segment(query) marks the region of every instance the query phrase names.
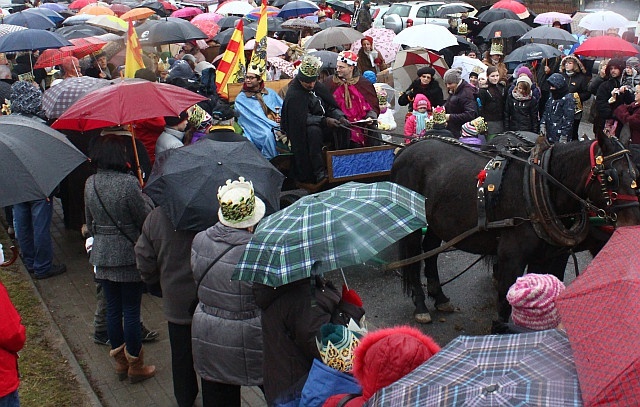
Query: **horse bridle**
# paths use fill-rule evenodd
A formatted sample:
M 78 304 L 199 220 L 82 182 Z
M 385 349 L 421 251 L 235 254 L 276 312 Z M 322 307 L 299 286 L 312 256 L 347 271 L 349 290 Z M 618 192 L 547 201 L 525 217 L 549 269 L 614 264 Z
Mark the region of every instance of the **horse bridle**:
M 618 139 L 610 139 L 617 143 L 622 149 L 607 156 L 597 155 L 596 150 L 598 143 L 594 141 L 591 145 L 590 150 L 591 171 L 585 186 L 587 190 L 597 183 L 606 203 L 606 208 L 597 208 L 596 215 L 601 218 L 613 223 L 617 222 L 617 212 L 621 210 L 640 206 L 638 199 L 640 193 L 636 181 L 638 174 L 637 168 L 633 163 L 630 156 L 630 151 L 623 146 Z M 613 166 L 614 162 L 624 158 L 627 161 L 628 169 L 632 179 L 630 187 L 637 193 L 635 195 L 619 194 L 612 189 L 618 188 L 620 178 L 618 172 Z M 624 201 L 624 203 L 619 203 L 619 201 Z

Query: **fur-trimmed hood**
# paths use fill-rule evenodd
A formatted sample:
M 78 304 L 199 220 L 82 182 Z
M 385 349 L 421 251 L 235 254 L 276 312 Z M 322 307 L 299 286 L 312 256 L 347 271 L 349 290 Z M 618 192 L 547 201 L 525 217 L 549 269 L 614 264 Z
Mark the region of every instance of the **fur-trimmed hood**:
M 575 66 L 574 68 L 574 72 L 580 72 L 584 74 L 586 74 L 586 69 L 580 60 L 576 56 L 572 55 L 568 55 L 563 58 L 562 59 L 560 65 L 560 72 L 564 73 L 565 72 L 565 68 L 564 66 L 567 61 L 571 60 L 573 61 Z M 578 71 L 576 70 L 576 66 L 580 70 Z

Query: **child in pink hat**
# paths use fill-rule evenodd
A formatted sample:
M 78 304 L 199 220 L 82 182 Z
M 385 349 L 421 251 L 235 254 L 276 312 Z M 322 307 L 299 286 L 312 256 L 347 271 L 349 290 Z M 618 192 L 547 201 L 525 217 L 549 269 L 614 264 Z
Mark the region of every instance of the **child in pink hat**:
M 429 114 L 431 110 L 431 105 L 429 99 L 425 96 L 421 94 L 417 94 L 413 102 L 413 113 L 407 116 L 404 130 L 405 136 L 409 136 L 405 140 L 405 144 L 409 144 L 413 138 L 423 135 L 423 134 L 426 129 L 428 120 L 430 119 Z
M 560 322 L 560 318 L 555 305 L 555 299 L 565 290 L 565 285 L 555 276 L 548 274 L 528 274 L 518 278 L 515 284 L 511 286 L 507 294 L 507 299 L 512 307 L 512 311 L 511 318 L 516 326 L 527 330 L 536 331 L 557 328 Z

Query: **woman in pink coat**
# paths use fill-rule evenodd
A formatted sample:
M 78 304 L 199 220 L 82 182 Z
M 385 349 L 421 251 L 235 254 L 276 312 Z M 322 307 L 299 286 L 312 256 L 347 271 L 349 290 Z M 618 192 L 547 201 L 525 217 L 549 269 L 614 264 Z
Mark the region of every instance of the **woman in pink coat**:
M 5 286 L 0 281 L 0 405 L 5 406 L 19 406 L 18 388 L 20 382 L 18 372 L 18 353 L 24 346 L 26 339 L 26 332 L 25 328 L 21 323 L 21 318 L 11 301 Z

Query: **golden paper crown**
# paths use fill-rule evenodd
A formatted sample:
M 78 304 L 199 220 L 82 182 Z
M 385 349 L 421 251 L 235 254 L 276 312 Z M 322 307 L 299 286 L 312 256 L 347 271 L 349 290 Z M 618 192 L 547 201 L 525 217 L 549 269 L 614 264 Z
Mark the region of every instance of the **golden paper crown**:
M 356 335 L 347 329 L 347 337 L 341 342 L 345 345 L 341 346 L 337 346 L 329 340 L 326 345 L 316 339 L 316 343 L 318 347 L 321 359 L 325 365 L 342 372 L 349 372 L 353 369 L 354 352 L 355 348 L 360 344 L 360 341 Z
M 500 42 L 493 42 L 491 45 L 490 51 L 490 55 L 503 55 L 503 44 Z
M 470 122 L 472 124 L 473 124 L 479 134 L 483 134 L 484 133 L 488 130 L 487 125 L 484 118 L 480 116 Z
M 322 66 L 322 61 L 318 58 L 314 56 L 309 55 L 305 55 L 303 58 L 298 70 L 299 73 L 308 78 L 313 78 L 317 77 Z
M 168 71 L 170 68 L 170 64 L 168 63 L 168 59 L 163 60 L 162 58 L 160 59 L 159 60 L 157 65 L 158 67 L 158 71 L 163 72 Z
M 251 181 L 245 181 L 245 177 L 241 177 L 236 181 L 227 180 L 226 185 L 219 187 L 217 196 L 222 215 L 227 222 L 234 223 L 239 223 L 251 218 L 254 214 L 256 205 L 255 192 Z
M 468 31 L 468 25 L 465 23 L 461 23 L 460 25 L 459 23 L 457 30 L 458 34 L 463 35 L 467 35 Z
M 441 106 L 438 106 L 433 109 L 433 123 L 436 124 L 442 124 L 446 123 L 446 112 L 445 108 Z
M 425 130 L 432 130 L 434 126 L 434 122 L 433 118 L 427 118 L 425 121 Z

